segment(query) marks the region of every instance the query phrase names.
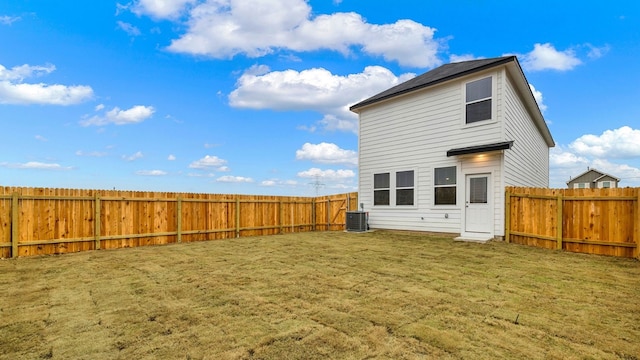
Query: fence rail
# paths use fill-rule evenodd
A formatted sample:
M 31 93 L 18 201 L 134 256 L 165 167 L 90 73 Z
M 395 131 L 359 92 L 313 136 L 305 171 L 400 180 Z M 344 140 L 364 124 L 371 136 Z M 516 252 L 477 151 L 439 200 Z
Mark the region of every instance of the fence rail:
M 95 190 L 0 187 L 0 257 L 11 257 L 61 253 L 220 239 L 245 236 L 268 235 L 294 232 L 340 230 L 344 229 L 346 211 L 357 208 L 357 192 L 312 198 L 302 197 L 146 192 Z
M 562 249 L 574 252 L 640 258 L 640 188 L 590 189 L 553 189 L 508 187 L 505 194 L 505 237 L 506 241 L 545 248 Z

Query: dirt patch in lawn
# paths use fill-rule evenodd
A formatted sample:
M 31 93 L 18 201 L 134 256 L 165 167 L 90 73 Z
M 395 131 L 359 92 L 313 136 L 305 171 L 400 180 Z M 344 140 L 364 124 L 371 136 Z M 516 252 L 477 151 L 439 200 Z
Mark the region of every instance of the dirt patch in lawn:
M 640 343 L 640 262 L 635 260 L 551 251 L 498 242 L 483 244 L 454 242 L 451 238 L 421 234 L 378 231 L 358 234 L 341 232 L 307 233 L 92 252 L 0 261 L 0 359 L 137 358 L 189 359 L 464 358 L 558 358 L 639 359 Z

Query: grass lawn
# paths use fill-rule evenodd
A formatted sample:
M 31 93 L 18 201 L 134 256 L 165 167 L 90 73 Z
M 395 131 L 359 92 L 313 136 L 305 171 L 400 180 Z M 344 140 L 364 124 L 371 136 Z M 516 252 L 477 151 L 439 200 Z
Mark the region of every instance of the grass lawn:
M 92 252 L 0 261 L 0 358 L 5 359 L 339 359 L 396 359 L 439 358 L 492 359 L 499 358 L 564 359 L 640 359 L 640 263 L 636 260 L 552 251 L 498 242 L 483 244 L 453 242 L 450 238 L 411 233 L 379 231 L 359 234 L 339 232 L 306 233 Z

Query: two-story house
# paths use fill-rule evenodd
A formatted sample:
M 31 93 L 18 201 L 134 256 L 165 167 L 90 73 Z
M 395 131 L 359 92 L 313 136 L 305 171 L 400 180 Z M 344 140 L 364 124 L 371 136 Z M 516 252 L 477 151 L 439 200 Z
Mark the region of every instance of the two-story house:
M 461 238 L 481 241 L 504 235 L 504 190 L 506 186 L 549 187 L 549 148 L 555 144 L 516 56 L 503 57 L 446 64 L 373 96 L 352 106 L 350 110 L 359 115 L 359 201 L 369 214 L 369 227 L 375 228 L 459 233 Z

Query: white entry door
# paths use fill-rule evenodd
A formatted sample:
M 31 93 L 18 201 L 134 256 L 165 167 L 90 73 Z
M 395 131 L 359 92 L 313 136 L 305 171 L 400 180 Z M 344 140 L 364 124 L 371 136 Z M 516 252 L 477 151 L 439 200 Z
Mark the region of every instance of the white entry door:
M 492 210 L 489 191 L 491 182 L 490 179 L 490 174 L 475 174 L 466 176 L 465 218 L 465 228 L 466 232 L 479 233 L 491 233 L 493 223 Z

